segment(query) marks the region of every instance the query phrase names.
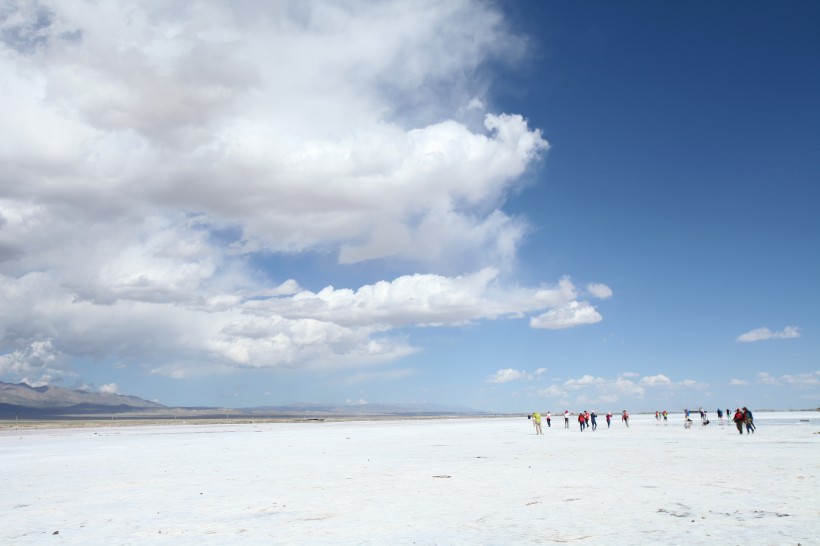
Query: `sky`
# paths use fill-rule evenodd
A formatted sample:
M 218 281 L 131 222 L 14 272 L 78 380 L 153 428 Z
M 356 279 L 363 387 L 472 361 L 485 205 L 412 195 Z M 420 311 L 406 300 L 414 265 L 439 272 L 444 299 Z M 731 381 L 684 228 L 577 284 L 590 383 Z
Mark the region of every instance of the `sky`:
M 668 3 L 431 1 L 156 2 L 5 2 L 0 5 L 0 380 L 134 395 L 172 406 L 254 407 L 292 403 L 430 403 L 501 412 L 738 407 L 792 409 L 820 407 L 820 69 L 820 5 L 809 1 Z

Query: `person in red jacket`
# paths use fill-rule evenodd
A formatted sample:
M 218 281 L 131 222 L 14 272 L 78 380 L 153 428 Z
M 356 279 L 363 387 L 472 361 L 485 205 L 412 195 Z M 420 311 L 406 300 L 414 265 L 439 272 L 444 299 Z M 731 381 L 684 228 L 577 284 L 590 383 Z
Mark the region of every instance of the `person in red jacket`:
M 745 416 L 742 410 L 738 408 L 735 413 L 733 419 L 736 425 L 738 431 L 742 436 L 743 432 L 743 427 L 745 420 Z
M 584 431 L 586 425 L 585 412 L 580 412 L 578 415 L 578 420 L 580 428 L 580 431 Z
M 625 408 L 622 413 L 622 421 L 627 427 L 628 429 L 629 425 L 629 414 L 628 412 Z

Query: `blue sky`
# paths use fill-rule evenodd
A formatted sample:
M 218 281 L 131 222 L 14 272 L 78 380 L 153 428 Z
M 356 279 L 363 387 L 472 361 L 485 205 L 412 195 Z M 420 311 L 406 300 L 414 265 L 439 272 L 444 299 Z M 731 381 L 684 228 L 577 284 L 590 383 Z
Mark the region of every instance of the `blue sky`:
M 274 5 L 158 2 L 94 6 L 84 3 L 10 3 L 0 16 L 0 250 L 0 379 L 118 392 L 175 405 L 247 407 L 295 402 L 452 404 L 490 411 L 675 410 L 690 407 L 808 408 L 820 406 L 819 323 L 815 309 L 820 301 L 820 134 L 818 5 L 808 2 L 661 3 L 459 2 L 283 2 Z

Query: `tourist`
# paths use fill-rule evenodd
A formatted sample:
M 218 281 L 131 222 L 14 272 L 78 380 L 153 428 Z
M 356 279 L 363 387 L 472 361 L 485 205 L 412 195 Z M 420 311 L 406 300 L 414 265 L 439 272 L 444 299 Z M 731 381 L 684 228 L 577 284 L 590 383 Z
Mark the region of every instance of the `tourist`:
M 536 434 L 539 435 L 543 434 L 542 430 L 541 421 L 541 417 L 540 413 L 536 412 L 532 413 L 532 418 L 533 424 L 535 428 Z
M 578 420 L 580 428 L 580 431 L 583 432 L 585 428 L 586 424 L 585 412 L 580 412 L 578 415 Z
M 747 433 L 753 433 L 756 429 L 755 425 L 754 425 L 752 412 L 745 407 L 742 408 L 744 415 L 744 425 L 745 423 Z
M 591 423 L 591 428 L 594 432 L 597 428 L 597 413 L 593 410 L 591 414 L 590 413 Z
M 607 428 L 610 428 L 612 416 L 612 414 L 611 412 L 607 412 L 606 416 Z
M 629 414 L 625 408 L 622 413 L 622 421 L 627 427 L 628 429 L 629 425 Z
M 548 411 L 545 416 L 547 425 L 548 425 L 548 428 L 551 428 L 551 412 Z
M 745 421 L 745 417 L 743 413 L 739 407 L 734 414 L 733 420 L 736 425 L 738 431 L 742 436 L 743 432 L 743 426 Z
M 566 411 L 565 409 L 564 415 L 565 429 L 569 429 L 569 420 L 570 414 L 567 409 Z

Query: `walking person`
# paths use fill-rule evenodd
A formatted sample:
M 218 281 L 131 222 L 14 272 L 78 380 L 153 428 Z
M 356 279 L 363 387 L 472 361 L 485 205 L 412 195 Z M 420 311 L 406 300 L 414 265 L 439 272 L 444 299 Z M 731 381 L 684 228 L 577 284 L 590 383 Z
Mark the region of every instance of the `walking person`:
M 597 428 L 597 413 L 593 410 L 591 414 L 590 413 L 591 421 L 591 428 L 594 432 Z
M 743 427 L 745 419 L 743 412 L 738 408 L 735 413 L 733 419 L 736 425 L 739 434 L 743 435 Z
M 548 411 L 545 416 L 547 425 L 548 425 L 548 428 L 551 428 L 551 412 Z
M 625 427 L 629 428 L 629 414 L 625 408 L 622 413 L 622 421 L 627 426 Z
M 612 414 L 611 412 L 607 412 L 606 417 L 607 428 L 609 429 L 611 425 Z
M 535 411 L 532 415 L 533 424 L 535 428 L 536 434 L 537 435 L 542 435 L 541 417 L 540 413 L 536 412 Z
M 567 409 L 566 411 L 565 409 L 564 416 L 565 429 L 569 429 L 569 419 L 570 415 Z
M 742 408 L 744 416 L 744 423 L 746 427 L 747 434 L 754 433 L 756 429 L 753 420 L 753 416 L 752 412 L 745 407 Z
M 585 416 L 585 412 L 580 412 L 578 415 L 578 420 L 580 428 L 581 433 L 585 430 L 586 422 Z

